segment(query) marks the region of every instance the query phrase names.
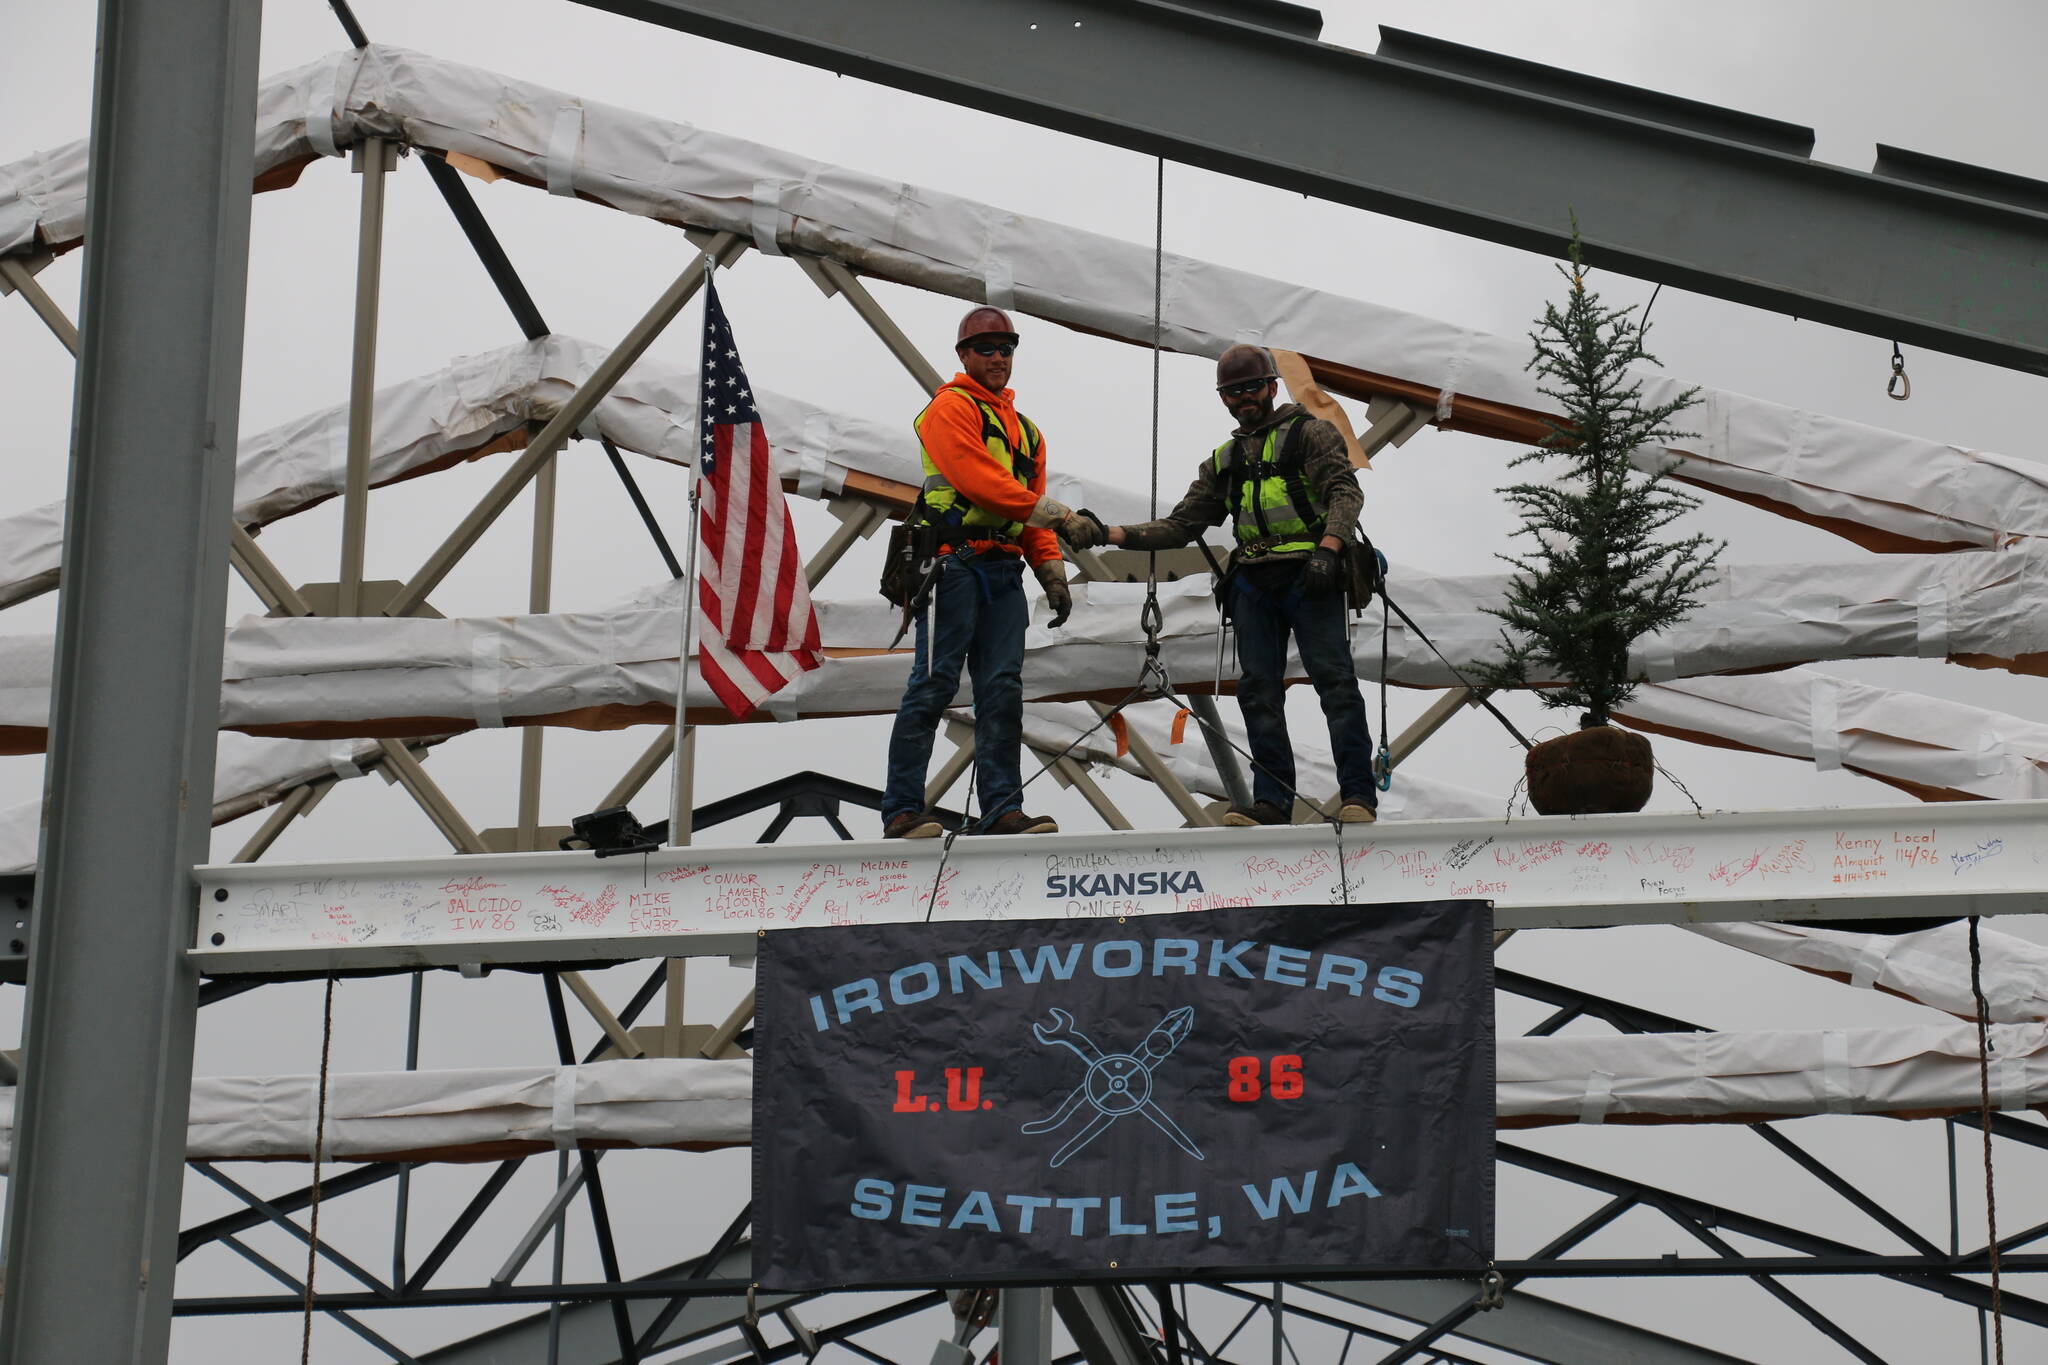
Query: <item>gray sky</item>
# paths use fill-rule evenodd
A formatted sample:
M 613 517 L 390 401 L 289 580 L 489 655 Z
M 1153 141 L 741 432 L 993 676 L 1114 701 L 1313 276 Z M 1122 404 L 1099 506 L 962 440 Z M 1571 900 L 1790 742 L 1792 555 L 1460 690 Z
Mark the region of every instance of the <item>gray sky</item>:
M 2048 13 L 2030 3 L 1902 4 L 1589 0 L 1566 11 L 1523 3 L 1327 3 L 1324 38 L 1371 51 L 1382 23 L 1814 127 L 1818 157 L 1864 170 L 1877 141 L 2048 180 L 2040 70 Z M 358 0 L 371 37 L 567 91 L 1140 242 L 1151 237 L 1150 159 L 611 17 L 561 0 Z M 1544 259 L 1169 164 L 1166 175 L 1166 248 L 1491 331 L 1520 334 L 1556 285 Z M 2048 381 L 1912 350 L 1913 401 L 1887 402 L 1885 342 L 1664 289 L 1651 346 L 1679 377 L 1968 447 L 2036 459 Z M 243 433 L 345 400 L 358 180 L 332 160 L 309 168 L 297 188 L 255 200 Z M 1925 1010 L 1812 980 L 1670 930 L 1519 936 L 1502 963 L 1724 1028 L 1929 1022 Z M 507 184 L 472 187 L 555 329 L 609 345 L 690 256 L 673 229 Z M 720 287 L 753 376 L 766 386 L 876 420 L 908 422 L 919 402 L 911 383 L 838 301 L 824 299 L 791 265 L 749 255 Z M 391 179 L 379 378 L 392 383 L 519 337 L 425 176 L 409 164 Z M 1396 560 L 1442 573 L 1488 572 L 1510 524 L 1493 490 L 1515 448 L 1427 431 L 1364 476 L 1368 529 Z M 1015 376 L 1021 404 L 1047 431 L 1054 465 L 1075 460 L 1132 489 L 1147 482 L 1150 362 L 1144 351 L 1032 325 Z M 18 6 L 0 68 L 0 162 L 84 135 L 94 46 L 91 6 Z M 1761 1211 L 1811 1192 L 1753 1154 L 1748 1134 L 1677 1129 L 1551 1130 L 1517 1140 Z M 12 510 L 63 495 L 70 361 L 17 301 L 0 299 L 0 461 Z M 1653 1292 L 1575 1283 L 1542 1290 L 1769 1362 L 1845 1358 L 1752 1287 L 1715 1282 Z M 556 606 L 597 607 L 663 575 L 594 447 L 565 456 Z M 743 1155 L 626 1154 L 607 1161 L 630 1266 L 666 1264 L 726 1215 L 700 1192 L 743 1179 Z M 552 1060 L 538 988 L 526 977 L 429 981 L 425 1066 L 502 1065 Z M 710 730 L 703 745 L 702 799 L 807 765 L 867 781 L 879 769 L 885 721 Z M 1813 1118 L 1793 1133 L 1933 1232 L 1945 1221 L 1940 1127 Z M 1658 741 L 1660 756 L 1708 806 L 1737 808 L 1901 802 L 1901 794 L 1855 775 Z M 199 1066 L 205 1073 L 306 1072 L 318 1062 L 314 991 L 275 987 L 206 1012 Z M 434 853 L 439 840 L 395 789 L 360 781 L 341 788 L 272 854 L 284 860 Z M 472 466 L 375 495 L 370 576 L 403 578 L 497 471 Z M 1812 1297 L 1906 1359 L 1961 1358 L 1975 1321 L 1924 1296 L 1811 1284 Z M 1205 360 L 1165 358 L 1160 487 L 1170 499 L 1220 432 Z M 1832 673 L 2038 716 L 2039 681 L 1899 659 L 1827 666 Z M 526 517 L 515 511 L 433 598 L 448 616 L 521 610 Z M 1810 528 L 1715 499 L 1695 519 L 1741 561 L 1838 560 L 1863 552 Z M 478 826 L 509 824 L 517 742 L 483 734 L 454 745 L 430 765 Z M 589 808 L 647 735 L 554 733 L 549 740 L 550 821 Z M 1479 713 L 1466 713 L 1415 760 L 1425 773 L 1506 795 L 1520 752 Z M 345 1070 L 397 1066 L 403 1046 L 402 987 L 347 983 L 335 1060 Z M 266 7 L 262 70 L 276 74 L 344 43 L 320 0 L 274 0 Z M 274 528 L 263 544 L 300 581 L 333 578 L 339 508 L 332 503 Z M 177 1359 L 212 1359 L 223 1344 L 281 1356 L 297 1323 L 182 1324 Z M 942 360 L 959 303 L 885 285 L 876 291 L 930 356 Z M 693 967 L 690 1016 L 716 1018 L 746 983 L 726 967 Z M 1650 1222 L 1623 1224 L 1589 1250 L 1638 1255 L 1691 1248 Z M 1509 1175 L 1502 1200 L 1502 1249 L 1568 1220 L 1550 1203 L 1532 1223 Z M 678 539 L 685 530 L 682 476 L 642 461 L 639 472 Z M 252 1284 L 219 1253 L 189 1265 L 187 1292 Z M 40 759 L 2 758 L 0 805 L 39 791 Z M 1164 823 L 1167 806 L 1139 782 L 1117 777 L 1109 789 L 1137 815 Z M 378 1325 L 416 1346 L 463 1330 L 452 1315 L 409 1328 L 389 1314 Z M 463 1173 L 421 1183 L 427 1207 L 453 1209 L 475 1181 Z M 692 308 L 654 349 L 655 357 L 687 364 L 697 321 Z M 827 582 L 826 596 L 867 592 L 871 548 Z M 8 611 L 7 634 L 47 632 L 53 598 Z M 350 1336 L 323 1326 L 318 1360 L 374 1359 Z M 75 310 L 78 254 L 41 276 L 53 295 Z M 2016 1163 L 1999 1194 L 2011 1227 L 2032 1220 Z M 1814 1226 L 1863 1240 L 1860 1223 L 1815 1206 Z M 1646 300 L 1644 284 L 1599 276 L 1611 302 Z M 815 506 L 796 504 L 807 546 L 830 524 Z M 451 1281 L 488 1275 L 488 1253 L 450 1267 Z M 1077 799 L 1048 802 L 1074 828 L 1091 826 Z M 1431 698 L 1396 692 L 1395 729 Z M 207 1190 L 192 1191 L 188 1221 L 220 1207 Z M 251 1176 L 265 1190 L 298 1179 L 296 1169 Z M 219 857 L 246 838 L 247 822 L 220 832 Z M 496 1229 L 513 1236 L 534 1205 L 527 1200 Z M 0 998 L 0 1034 L 16 1029 L 12 994 Z M 1531 1024 L 1504 1003 L 1501 1029 Z M 1519 723 L 1557 725 L 1518 704 Z M 237 583 L 232 612 L 256 605 Z M 2038 923 L 1998 926 L 2039 939 Z M 1312 706 L 1296 724 L 1320 735 Z

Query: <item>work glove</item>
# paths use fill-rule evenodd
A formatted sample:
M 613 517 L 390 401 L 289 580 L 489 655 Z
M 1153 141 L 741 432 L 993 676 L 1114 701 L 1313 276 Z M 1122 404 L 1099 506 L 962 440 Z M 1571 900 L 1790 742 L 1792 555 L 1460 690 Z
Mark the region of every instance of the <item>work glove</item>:
M 1034 570 L 1042 585 L 1052 615 L 1048 623 L 1051 628 L 1059 628 L 1067 622 L 1073 609 L 1072 593 L 1065 580 L 1063 563 L 1057 560 L 1048 560 L 1037 565 Z
M 1066 519 L 1073 516 L 1073 510 L 1049 495 L 1041 495 L 1030 514 L 1026 517 L 1026 525 L 1036 528 L 1057 527 Z
M 1302 580 L 1304 595 L 1316 597 L 1327 595 L 1336 589 L 1340 582 L 1340 562 L 1337 552 L 1319 545 L 1302 570 Z
M 1107 543 L 1107 529 L 1097 516 L 1087 509 L 1078 509 L 1069 513 L 1057 523 L 1055 529 L 1059 538 L 1075 549 L 1090 549 Z

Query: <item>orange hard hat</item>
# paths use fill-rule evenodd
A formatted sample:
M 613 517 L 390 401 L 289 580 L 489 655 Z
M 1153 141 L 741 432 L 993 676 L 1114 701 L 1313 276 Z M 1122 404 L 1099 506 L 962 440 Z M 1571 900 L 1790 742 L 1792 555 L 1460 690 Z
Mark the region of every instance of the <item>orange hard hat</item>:
M 1263 379 L 1278 379 L 1277 365 L 1270 351 L 1261 346 L 1240 343 L 1231 346 L 1222 353 L 1217 362 L 1216 387 L 1221 389 L 1234 384 Z
M 1019 338 L 1008 314 L 1004 310 L 988 305 L 981 305 L 969 310 L 960 321 L 956 339 L 956 349 L 976 339 L 984 337 L 1002 337 L 1015 344 Z

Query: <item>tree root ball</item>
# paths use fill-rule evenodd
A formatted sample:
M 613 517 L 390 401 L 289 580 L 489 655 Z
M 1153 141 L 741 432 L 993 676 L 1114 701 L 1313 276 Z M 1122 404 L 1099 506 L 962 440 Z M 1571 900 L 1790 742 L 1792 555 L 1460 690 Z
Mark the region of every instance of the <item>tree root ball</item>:
M 1611 726 L 1595 726 L 1539 743 L 1529 750 L 1525 759 L 1530 804 L 1542 815 L 1562 815 L 1631 812 L 1641 810 L 1652 793 L 1655 772 L 1651 744 L 1644 735 Z

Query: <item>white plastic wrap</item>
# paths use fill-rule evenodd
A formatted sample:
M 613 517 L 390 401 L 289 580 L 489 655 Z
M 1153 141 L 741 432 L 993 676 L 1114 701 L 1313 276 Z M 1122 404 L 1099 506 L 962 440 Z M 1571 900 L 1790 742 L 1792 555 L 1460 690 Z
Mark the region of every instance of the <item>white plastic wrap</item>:
M 1496 1078 L 1501 1127 L 1521 1127 L 1574 1122 L 1745 1122 L 1767 1117 L 1857 1113 L 1917 1117 L 1976 1110 L 1979 1103 L 1978 1042 L 1974 1025 L 1955 1024 L 1921 1027 L 1803 1031 L 1671 1033 L 1501 1039 Z M 2048 1026 L 2032 1023 L 1991 1026 L 1992 1107 L 2008 1112 L 2048 1103 Z
M 404 1154 L 438 1160 L 493 1160 L 531 1150 L 592 1145 L 722 1147 L 750 1142 L 752 1060 L 638 1059 L 575 1066 L 336 1074 L 329 1077 L 325 1153 L 329 1160 L 368 1161 Z M 310 1159 L 317 1118 L 318 1076 L 198 1077 L 193 1079 L 186 1153 L 188 1160 Z M 0 1088 L 0 1161 L 11 1163 L 16 1089 Z
M 1612 1122 L 1737 1122 L 1832 1113 L 1916 1117 L 1975 1110 L 1979 1100 L 1975 1028 L 1961 1024 L 1915 1028 L 1501 1038 L 1497 1044 L 1496 1119 L 1501 1128 Z M 599 1146 L 716 1148 L 750 1143 L 752 1060 L 637 1059 L 576 1066 L 340 1074 L 330 1077 L 324 1154 L 329 1160 L 495 1160 L 528 1151 Z M 314 1148 L 318 1076 L 194 1078 L 187 1141 L 188 1160 L 309 1159 Z M 2005 1112 L 2048 1104 L 2048 1025 L 1992 1026 L 1991 1102 Z M 11 1162 L 15 1088 L 0 1089 L 0 1172 Z
M 1898 995 L 1966 1019 L 1975 1019 L 1977 1012 L 1970 982 L 1967 923 L 1957 921 L 1926 930 L 1899 934 L 1867 934 L 1809 925 L 1770 923 L 1722 923 L 1685 926 L 1692 933 L 1864 989 L 1875 989 Z M 2048 948 L 1980 925 L 1981 980 L 1992 1024 L 2048 1022 Z
M 524 423 L 550 418 L 607 355 L 606 348 L 559 334 L 459 359 L 441 371 L 381 388 L 375 396 L 369 474 L 372 487 L 389 484 L 492 451 L 524 445 Z M 837 497 L 851 470 L 913 488 L 923 479 L 910 422 L 879 424 L 758 388 L 754 392 L 770 437 L 776 473 L 807 497 Z M 342 492 L 349 412 L 342 404 L 242 439 L 237 456 L 235 515 L 243 525 L 269 524 Z M 624 450 L 678 464 L 690 464 L 698 380 L 695 368 L 681 369 L 642 359 L 610 392 L 595 412 L 596 430 Z M 61 501 L 0 518 L 0 607 L 56 586 L 65 505 Z M 1055 468 L 1053 488 L 1063 500 L 1100 509 L 1111 521 L 1140 519 L 1146 507 L 1145 496 L 1082 479 Z
M 773 250 L 835 256 L 856 269 L 979 303 L 995 280 L 1005 282 L 1021 312 L 1146 344 L 1151 337 L 1153 265 L 1150 248 L 607 105 L 421 54 L 376 46 L 332 56 L 264 82 L 259 98 L 256 172 L 283 172 L 373 134 L 478 158 L 526 182 L 667 222 L 734 231 Z M 2040 465 L 1894 433 L 1710 388 L 1686 423 L 1703 433 L 1680 450 L 1641 452 L 1644 464 L 1678 461 L 1678 473 L 1708 489 L 1761 498 L 1805 520 L 1840 519 L 1887 549 L 1999 545 L 2008 537 L 2048 534 L 2048 473 Z M 1478 400 L 1542 412 L 1521 336 L 1497 336 L 1176 255 L 1165 262 L 1164 345 L 1212 357 L 1248 331 L 1309 358 L 1399 380 L 1436 394 L 1440 416 Z M 74 245 L 84 230 L 84 148 L 80 142 L 0 167 L 0 253 Z M 580 135 L 568 157 L 557 154 L 556 112 L 580 108 Z M 1645 398 L 1661 402 L 1687 386 L 1675 376 L 1645 374 Z
M 218 737 L 212 823 L 217 825 L 277 802 L 287 791 L 308 781 L 330 775 L 341 781 L 360 776 L 381 757 L 377 741 L 356 739 L 317 741 L 262 739 L 224 730 Z M 41 827 L 41 800 L 17 804 L 0 811 L 0 872 L 28 872 L 35 866 Z
M 418 734 L 460 731 L 484 723 L 546 723 L 603 729 L 664 718 L 674 705 L 678 626 L 670 609 L 651 605 L 596 612 L 461 619 L 245 618 L 227 634 L 221 719 L 226 728 L 293 738 L 343 738 L 401 721 Z M 1914 652 L 1918 594 L 1937 588 L 1950 599 L 1950 648 L 2006 656 L 2032 654 L 2021 666 L 2036 669 L 2048 655 L 2048 618 L 2038 611 L 2048 541 L 1995 552 L 1873 558 L 1860 563 L 1733 567 L 1677 636 L 1644 647 L 1669 651 L 1681 675 Z M 1047 628 L 1042 603 L 1026 632 L 1025 699 L 1121 698 L 1138 676 L 1144 642 L 1138 623 L 1143 584 L 1077 584 L 1073 619 L 1058 633 Z M 892 713 L 908 676 L 909 652 L 882 653 L 897 628 L 896 612 L 878 601 L 817 603 L 828 659 L 778 696 L 774 718 Z M 1495 652 L 1494 620 L 1480 609 L 1501 596 L 1499 575 L 1415 580 L 1396 571 L 1400 597 L 1447 657 L 1461 667 Z M 49 704 L 50 637 L 0 637 L 0 753 L 41 749 Z M 1211 677 L 1216 667 L 1215 612 L 1205 576 L 1160 585 L 1163 657 L 1172 677 L 1188 682 Z M 1389 680 L 1409 686 L 1450 686 L 1457 675 L 1397 621 L 1390 637 Z M 1369 613 L 1353 644 L 1362 677 L 1378 676 L 1378 639 Z M 706 724 L 729 718 L 695 677 L 687 701 Z M 673 589 L 641 599 L 660 603 Z
M 1800 667 L 1769 674 L 1690 678 L 1643 688 L 1616 713 L 1624 723 L 1689 739 L 1806 759 L 1831 751 L 1837 764 L 1927 797 L 2026 799 L 2048 798 L 2048 724 L 1923 694 L 1872 686 Z

